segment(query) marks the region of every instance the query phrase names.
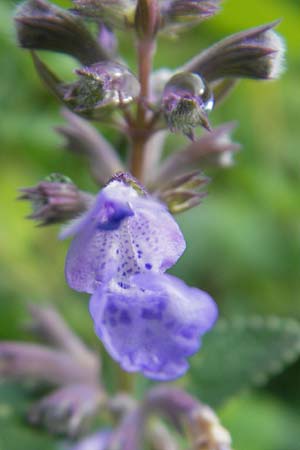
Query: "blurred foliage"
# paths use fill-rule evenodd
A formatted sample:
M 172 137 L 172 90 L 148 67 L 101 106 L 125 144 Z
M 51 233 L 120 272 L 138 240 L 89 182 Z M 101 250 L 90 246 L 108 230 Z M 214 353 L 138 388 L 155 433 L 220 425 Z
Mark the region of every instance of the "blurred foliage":
M 300 354 L 300 325 L 297 321 L 270 316 L 266 318 L 255 316 L 230 320 L 220 319 L 214 329 L 204 337 L 203 349 L 199 357 L 193 359 L 187 380 L 187 386 L 194 394 L 198 394 L 202 401 L 215 407 L 221 405 L 226 400 L 255 385 L 264 385 L 269 378 L 282 371 L 285 366 L 296 360 Z
M 58 450 L 59 448 L 55 439 L 45 432 L 28 427 L 25 418 L 26 411 L 31 397 L 29 393 L 14 384 L 6 384 L 0 386 L 0 450 L 20 450 L 20 448 L 34 450 Z
M 177 217 L 187 239 L 187 251 L 172 272 L 207 291 L 218 301 L 222 316 L 228 319 L 238 315 L 246 316 L 253 314 L 300 318 L 300 204 L 300 154 L 299 150 L 300 128 L 298 122 L 300 106 L 299 87 L 300 60 L 299 55 L 299 0 L 274 0 L 243 2 L 236 0 L 226 0 L 222 13 L 176 40 L 162 37 L 155 62 L 156 68 L 168 62 L 171 67 L 180 65 L 206 46 L 231 33 L 279 18 L 284 19 L 277 29 L 285 38 L 287 46 L 287 71 L 278 82 L 242 81 L 230 97 L 211 117 L 214 126 L 237 118 L 239 123 L 234 138 L 243 144 L 243 150 L 236 158 L 236 164 L 233 168 L 208 172 L 212 179 L 208 196 L 201 207 Z M 29 338 L 20 326 L 26 315 L 26 302 L 53 302 L 79 333 L 93 346 L 99 348 L 87 310 L 87 297 L 73 292 L 66 286 L 63 274 L 64 258 L 68 244 L 57 241 L 57 228 L 35 228 L 34 224 L 22 218 L 29 213 L 28 205 L 16 201 L 18 187 L 33 185 L 49 173 L 58 171 L 69 176 L 82 188 L 96 190 L 82 161 L 62 150 L 61 142 L 52 127 L 62 122 L 57 101 L 44 89 L 35 73 L 29 55 L 16 47 L 12 21 L 16 1 L 0 0 L 0 103 L 1 175 L 0 179 L 1 207 L 0 240 L 1 244 L 0 289 L 1 304 L 0 337 L 6 339 Z M 300 365 L 294 364 L 264 389 L 234 399 L 221 409 L 222 422 L 232 431 L 235 450 L 298 450 L 300 438 L 300 396 L 293 393 L 300 391 Z M 15 440 L 5 441 L 0 429 L 0 450 L 53 448 L 39 440 L 30 445 L 31 431 L 18 422 Z M 75 65 L 71 58 L 49 54 L 44 57 L 65 79 L 71 79 Z M 130 36 L 121 40 L 121 51 L 134 65 L 134 54 Z M 3 415 L 9 399 L 0 402 L 0 421 L 2 428 L 9 430 L 10 426 Z M 123 141 L 110 130 L 104 129 L 105 134 L 119 147 Z M 168 152 L 175 148 L 177 140 L 169 139 Z M 263 339 L 253 337 L 253 344 L 266 345 Z M 193 365 L 201 364 L 201 353 L 193 358 Z M 193 376 L 194 391 L 201 379 Z M 273 345 L 271 335 L 265 350 Z M 67 1 L 59 1 L 66 6 L 71 4 Z M 241 344 L 236 335 L 236 347 Z M 222 352 L 226 352 L 225 340 Z M 222 379 L 222 367 L 218 375 Z M 104 370 L 108 361 L 105 357 Z

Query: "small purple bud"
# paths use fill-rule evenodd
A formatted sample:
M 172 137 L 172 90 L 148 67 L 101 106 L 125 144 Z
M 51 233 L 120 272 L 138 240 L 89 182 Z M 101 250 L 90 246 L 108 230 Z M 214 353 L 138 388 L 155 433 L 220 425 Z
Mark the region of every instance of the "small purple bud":
M 250 29 L 233 35 L 219 42 L 201 53 L 183 66 L 180 70 L 195 72 L 202 75 L 209 82 L 224 78 L 240 78 L 271 79 L 279 77 L 283 69 L 283 61 L 285 48 L 282 38 L 272 30 L 279 22 L 277 21 L 269 24 Z
M 160 22 L 160 11 L 159 7 L 158 0 L 138 0 L 135 13 L 135 28 L 138 35 L 140 39 L 145 40 L 152 40 L 155 36 L 159 28 Z
M 168 206 L 169 211 L 173 214 L 180 213 L 199 205 L 204 197 L 206 196 L 206 192 L 199 192 L 198 189 L 201 188 L 209 182 L 208 178 L 203 176 L 198 170 L 172 179 L 170 183 L 167 183 L 165 187 L 155 194 Z
M 231 437 L 227 430 L 221 425 L 219 419 L 211 408 L 201 403 L 181 389 L 169 387 L 159 386 L 149 391 L 144 402 L 144 411 L 148 416 L 152 413 L 159 413 L 170 421 L 180 431 L 187 431 L 191 444 L 191 448 L 199 450 L 231 450 Z
M 220 1 L 216 0 L 172 0 L 174 1 L 164 0 L 161 7 L 162 21 L 163 25 L 172 30 L 176 31 L 180 29 L 185 28 L 211 17 L 219 11 L 219 6 Z
M 18 40 L 21 47 L 34 50 L 48 50 L 68 54 L 76 58 L 83 64 L 90 64 L 109 59 L 108 54 L 97 42 L 79 17 L 70 12 L 49 3 L 45 0 L 28 0 L 20 5 L 17 11 L 15 18 Z
M 71 109 L 78 113 L 82 113 L 89 116 L 96 116 L 97 110 L 101 110 L 106 107 L 114 107 L 127 104 L 131 102 L 138 96 L 140 88 L 138 81 L 126 66 L 113 62 L 106 62 L 104 63 L 98 63 L 75 70 L 79 77 L 79 81 L 71 84 L 64 89 L 64 101 L 71 105 Z
M 113 27 L 122 28 L 120 29 L 132 28 L 134 24 L 135 0 L 73 0 L 76 12 L 85 17 L 91 18 L 94 20 L 103 22 Z
M 50 433 L 59 434 L 66 434 L 71 437 L 76 436 L 83 431 L 90 422 L 91 418 L 97 414 L 105 399 L 103 393 L 96 385 L 80 384 L 71 384 L 55 391 L 49 395 L 43 398 L 32 406 L 28 414 L 28 419 L 31 424 L 44 426 Z
M 211 131 L 207 116 L 207 112 L 211 111 L 213 107 L 213 98 L 209 88 L 203 79 L 199 75 L 187 72 L 183 72 L 175 75 L 170 79 L 166 85 L 163 93 L 162 104 L 163 110 L 170 130 L 174 132 L 181 132 L 193 140 L 194 138 L 193 129 L 199 125 Z
M 30 200 L 32 207 L 32 213 L 27 218 L 38 221 L 42 225 L 47 225 L 64 222 L 76 217 L 81 213 L 88 209 L 92 201 L 92 195 L 79 191 L 75 184 L 68 178 L 59 174 L 52 174 L 33 188 L 24 188 L 20 189 L 21 193 L 20 200 Z

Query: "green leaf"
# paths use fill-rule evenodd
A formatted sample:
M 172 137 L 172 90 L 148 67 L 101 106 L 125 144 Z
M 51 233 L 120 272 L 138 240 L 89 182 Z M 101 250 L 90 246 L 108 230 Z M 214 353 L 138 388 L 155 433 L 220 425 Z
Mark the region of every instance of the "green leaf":
M 15 384 L 9 383 L 0 383 L 0 450 L 18 450 L 22 449 L 27 450 L 58 450 L 62 448 L 59 443 L 55 438 L 40 430 L 32 427 L 26 423 L 25 415 L 29 402 L 29 396 L 26 390 Z
M 228 398 L 253 385 L 262 385 L 272 376 L 280 372 L 288 365 L 297 359 L 300 354 L 300 323 L 291 319 L 286 319 L 275 317 L 252 317 L 250 318 L 238 318 L 231 321 L 220 320 L 214 330 L 205 337 L 201 353 L 191 360 L 191 368 L 190 373 L 191 391 L 198 396 L 201 400 L 214 406 L 218 405 Z

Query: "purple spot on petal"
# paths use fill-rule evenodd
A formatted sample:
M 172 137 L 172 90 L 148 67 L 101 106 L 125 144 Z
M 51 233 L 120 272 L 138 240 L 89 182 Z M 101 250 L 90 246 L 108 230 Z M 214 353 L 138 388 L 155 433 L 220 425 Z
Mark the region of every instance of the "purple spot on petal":
M 173 320 L 171 320 L 165 323 L 165 327 L 169 330 L 172 330 L 173 329 L 175 325 L 175 321 Z
M 183 327 L 185 328 L 181 329 L 179 334 L 183 337 L 187 339 L 194 339 L 195 337 L 196 330 L 195 326 L 189 326 L 187 327 Z
M 146 263 L 145 266 L 145 267 L 147 270 L 151 270 L 152 269 L 152 265 L 150 263 Z
M 166 309 L 166 303 L 164 301 L 160 301 L 157 306 L 158 310 L 163 311 Z
M 130 316 L 128 312 L 126 310 L 122 310 L 119 317 L 120 323 L 124 324 L 125 325 L 131 324 L 132 321 Z
M 131 286 L 127 284 L 122 282 L 118 282 L 118 284 L 121 288 L 125 289 L 129 289 L 130 287 Z
M 115 314 L 118 310 L 117 306 L 114 303 L 110 303 L 107 308 L 107 311 L 112 314 Z
M 116 319 L 112 318 L 109 319 L 109 324 L 113 327 L 114 327 L 118 324 L 117 323 Z
M 141 318 L 148 320 L 161 320 L 162 318 L 162 313 L 160 312 L 156 312 L 151 309 L 147 308 L 143 308 L 142 307 Z

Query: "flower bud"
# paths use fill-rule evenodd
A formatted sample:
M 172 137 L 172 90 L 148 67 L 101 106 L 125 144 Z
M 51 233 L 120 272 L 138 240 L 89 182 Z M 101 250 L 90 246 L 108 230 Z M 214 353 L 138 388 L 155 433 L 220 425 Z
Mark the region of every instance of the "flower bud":
M 79 17 L 70 12 L 49 3 L 45 0 L 28 0 L 19 7 L 15 17 L 18 41 L 22 48 L 37 50 L 48 50 L 68 54 L 76 58 L 83 64 L 91 64 L 99 61 L 109 59 L 108 54 L 101 45 L 97 42 Z
M 202 75 L 209 82 L 224 78 L 240 78 L 271 79 L 279 77 L 283 69 L 284 45 L 282 38 L 272 30 L 278 24 L 278 20 L 269 24 L 250 29 L 233 35 L 219 42 L 201 53 L 183 66 L 180 70 L 195 72 Z
M 134 24 L 135 0 L 73 0 L 76 12 L 82 16 L 103 22 L 113 27 L 124 28 L 132 28 Z
M 59 174 L 52 174 L 36 186 L 31 188 L 24 188 L 20 189 L 22 194 L 18 199 L 31 201 L 32 207 L 32 213 L 27 218 L 39 221 L 41 225 L 46 225 L 63 222 L 71 219 L 77 216 L 88 208 L 92 200 L 92 196 L 78 190 L 78 188 L 74 185 L 70 179 Z
M 102 119 L 109 117 L 114 110 L 117 104 L 113 99 L 105 101 L 105 95 L 101 84 L 90 80 L 86 81 L 83 77 L 77 82 L 66 84 L 56 76 L 38 56 L 36 53 L 32 52 L 32 55 L 35 67 L 41 79 L 47 87 L 57 98 L 61 102 L 70 109 L 79 114 L 90 119 Z
M 184 391 L 180 389 L 169 387 L 163 387 L 159 386 L 151 390 L 148 394 L 144 404 L 144 409 L 147 414 L 154 413 L 159 413 L 170 421 L 180 431 L 187 430 L 188 435 L 193 449 L 198 450 L 231 450 L 231 438 L 228 432 L 220 423 L 218 418 L 212 409 L 201 403 Z
M 192 25 L 211 17 L 219 11 L 218 6 L 220 2 L 217 0 L 202 1 L 204 0 L 176 0 L 172 1 L 164 0 L 162 3 L 161 10 L 163 25 L 176 31 L 179 29 Z
M 84 430 L 92 417 L 98 413 L 100 407 L 104 400 L 103 392 L 95 385 L 81 384 L 71 384 L 71 385 L 60 388 L 36 403 L 29 409 L 28 418 L 30 423 L 36 425 L 43 425 L 50 433 L 63 434 L 73 437 L 77 435 Z
M 232 448 L 231 444 L 232 442 L 230 434 L 221 424 L 218 418 L 212 409 L 205 405 L 198 404 L 189 414 L 187 420 L 185 421 L 187 425 L 187 431 L 193 446 L 194 450 L 231 450 Z
M 169 211 L 173 214 L 179 213 L 187 210 L 199 205 L 201 202 L 202 198 L 206 196 L 206 192 L 199 192 L 198 189 L 206 185 L 209 181 L 208 177 L 203 176 L 201 172 L 195 171 L 175 178 L 163 188 L 159 192 L 159 197 L 168 207 Z
M 75 112 L 89 116 L 95 117 L 97 114 L 97 110 L 100 110 L 100 115 L 103 108 L 112 107 L 112 108 L 132 102 L 139 94 L 139 83 L 135 76 L 130 71 L 126 66 L 113 62 L 107 62 L 103 63 L 98 63 L 78 69 L 76 72 L 79 77 L 79 81 L 71 84 L 64 89 L 64 100 Z
M 135 25 L 136 31 L 138 35 L 141 39 L 153 39 L 159 29 L 160 15 L 158 0 L 138 0 L 135 15 Z
M 200 125 L 210 131 L 211 129 L 207 116 L 207 112 L 211 111 L 213 107 L 213 99 L 210 90 L 204 80 L 199 75 L 186 72 L 175 74 L 169 81 L 164 88 L 162 103 L 163 110 L 169 127 L 171 131 L 175 132 L 179 131 L 186 135 L 193 140 L 193 128 Z
M 76 72 L 79 76 L 79 81 L 68 84 L 63 83 L 40 59 L 33 51 L 32 55 L 36 69 L 40 77 L 53 94 L 69 108 L 78 114 L 91 119 L 102 119 L 108 116 L 118 107 L 130 103 L 138 95 L 140 87 L 138 81 L 135 76 L 131 73 L 127 67 L 117 63 L 109 62 L 98 63 L 78 69 Z

